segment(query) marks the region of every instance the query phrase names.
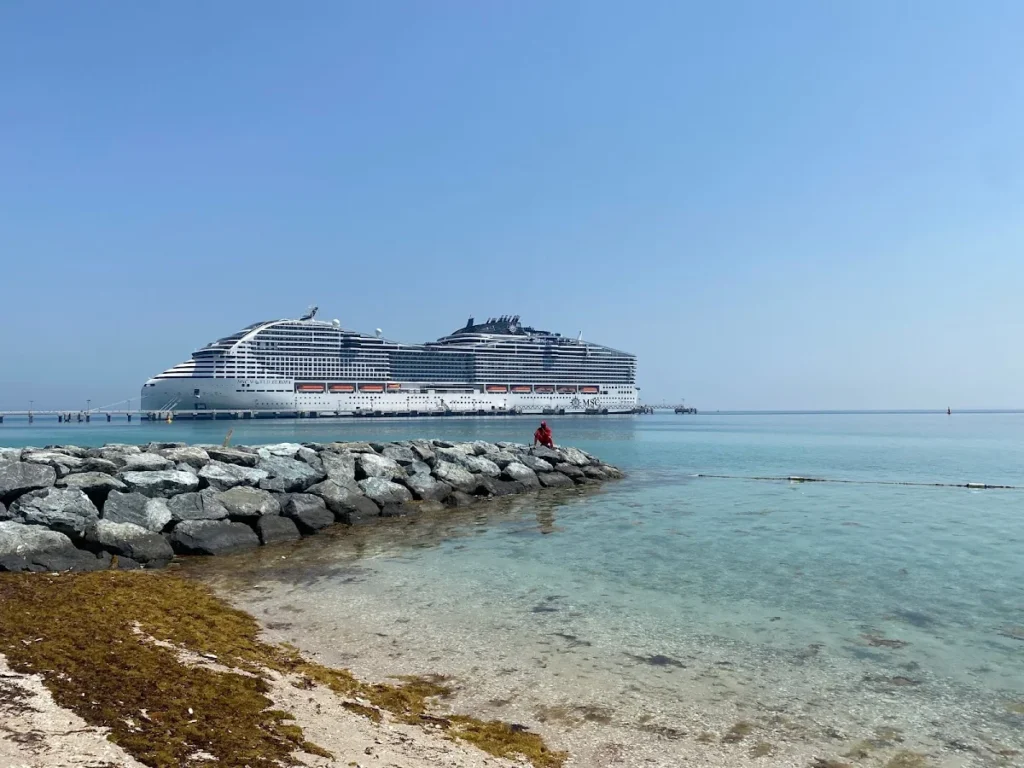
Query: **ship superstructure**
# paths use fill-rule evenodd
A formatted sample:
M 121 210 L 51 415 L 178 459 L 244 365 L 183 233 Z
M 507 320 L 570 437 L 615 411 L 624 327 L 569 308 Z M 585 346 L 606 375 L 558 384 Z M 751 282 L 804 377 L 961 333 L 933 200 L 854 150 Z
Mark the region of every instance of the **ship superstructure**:
M 434 342 L 408 345 L 386 339 L 379 330 L 371 335 L 344 329 L 338 321 L 317 321 L 315 306 L 301 318 L 258 322 L 195 351 L 190 359 L 149 379 L 141 391 L 143 411 L 224 411 L 293 412 L 330 414 L 539 413 L 619 413 L 632 411 L 637 405 L 636 359 L 633 355 L 586 341 L 521 325 L 518 316 L 501 316 L 478 324 L 471 317 L 465 326 Z

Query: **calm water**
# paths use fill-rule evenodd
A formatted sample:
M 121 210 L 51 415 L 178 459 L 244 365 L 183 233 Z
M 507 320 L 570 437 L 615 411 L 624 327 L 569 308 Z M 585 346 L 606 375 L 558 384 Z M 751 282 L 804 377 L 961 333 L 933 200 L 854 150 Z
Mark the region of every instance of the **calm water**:
M 691 758 L 695 764 L 735 764 L 756 741 L 772 746 L 763 764 L 806 765 L 810 756 L 835 756 L 859 748 L 869 763 L 904 749 L 921 751 L 933 765 L 1010 765 L 1024 745 L 1024 491 L 877 484 L 885 482 L 1024 484 L 1024 414 L 884 415 L 667 416 L 554 419 L 556 442 L 578 445 L 628 470 L 628 478 L 593 493 L 511 500 L 477 510 L 308 540 L 295 547 L 199 566 L 213 580 L 230 575 L 240 600 L 263 615 L 278 636 L 369 675 L 437 671 L 453 674 L 465 687 L 455 703 L 540 727 L 574 752 L 578 765 L 674 765 Z M 231 426 L 235 443 L 376 438 L 528 439 L 533 422 L 507 419 L 176 423 L 135 426 L 0 426 L 0 444 L 136 442 L 155 439 L 220 442 Z M 856 482 L 802 483 L 742 478 L 797 475 Z M 752 734 L 722 743 L 722 735 L 738 721 L 751 724 Z

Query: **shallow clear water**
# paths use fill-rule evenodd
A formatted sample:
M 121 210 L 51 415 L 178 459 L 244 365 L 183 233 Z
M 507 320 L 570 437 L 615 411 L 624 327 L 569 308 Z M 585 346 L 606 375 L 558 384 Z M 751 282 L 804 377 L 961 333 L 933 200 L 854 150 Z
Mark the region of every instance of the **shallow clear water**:
M 213 579 L 232 573 L 243 601 L 271 624 L 278 636 L 370 675 L 446 671 L 465 684 L 456 703 L 546 729 L 583 764 L 674 765 L 692 754 L 717 755 L 732 765 L 757 738 L 773 746 L 772 764 L 806 765 L 810 755 L 840 754 L 867 738 L 871 762 L 903 748 L 924 752 L 935 765 L 1008 765 L 1024 747 L 1024 490 L 935 487 L 931 483 L 985 483 L 1024 487 L 1024 414 L 886 415 L 660 416 L 554 419 L 556 442 L 578 445 L 627 470 L 627 479 L 592 492 L 522 498 L 461 512 L 313 539 L 291 547 L 199 566 Z M 219 443 L 230 426 L 234 443 L 329 439 L 435 437 L 527 440 L 533 423 L 517 419 L 446 419 L 357 422 L 225 422 L 46 431 L 45 442 L 169 439 Z M 753 735 L 721 743 L 731 723 L 753 723 Z M 789 476 L 855 481 L 807 483 L 744 478 Z

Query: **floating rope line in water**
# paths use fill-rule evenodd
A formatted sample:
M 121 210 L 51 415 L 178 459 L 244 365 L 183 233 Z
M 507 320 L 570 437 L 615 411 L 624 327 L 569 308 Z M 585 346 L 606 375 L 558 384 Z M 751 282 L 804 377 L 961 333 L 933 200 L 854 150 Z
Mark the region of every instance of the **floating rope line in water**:
M 981 483 L 958 483 L 899 481 L 840 479 L 795 476 L 746 476 L 711 474 L 700 473 L 694 476 L 700 478 L 723 479 L 737 479 L 741 480 L 804 483 L 868 484 L 873 485 L 902 486 L 931 487 L 963 488 L 976 490 L 987 489 L 1022 490 L 1021 486 L 991 484 Z

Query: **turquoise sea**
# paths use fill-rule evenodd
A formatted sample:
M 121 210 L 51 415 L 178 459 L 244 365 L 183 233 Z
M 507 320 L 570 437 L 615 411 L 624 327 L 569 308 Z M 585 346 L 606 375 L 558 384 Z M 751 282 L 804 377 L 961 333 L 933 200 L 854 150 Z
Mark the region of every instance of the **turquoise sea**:
M 574 754 L 573 765 L 808 765 L 818 757 L 881 767 L 905 750 L 934 766 L 1019 765 L 1024 753 L 1024 414 L 918 414 L 914 413 L 588 417 L 552 419 L 556 442 L 580 446 L 627 470 L 627 479 L 596 490 L 502 500 L 475 509 L 333 533 L 288 547 L 189 566 L 259 615 L 275 636 L 367 676 L 439 671 L 454 676 L 460 691 L 450 705 L 531 725 Z M 323 420 L 111 425 L 2 425 L 0 445 L 178 440 L 219 443 L 233 427 L 232 443 L 428 437 L 527 441 L 533 421 L 498 419 Z M 982 490 L 938 485 L 966 483 L 1015 486 Z M 790 475 L 848 482 L 792 482 Z

